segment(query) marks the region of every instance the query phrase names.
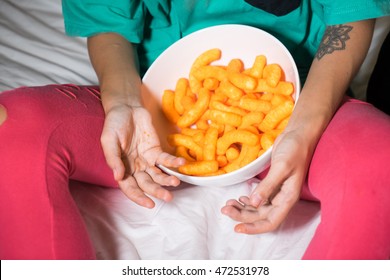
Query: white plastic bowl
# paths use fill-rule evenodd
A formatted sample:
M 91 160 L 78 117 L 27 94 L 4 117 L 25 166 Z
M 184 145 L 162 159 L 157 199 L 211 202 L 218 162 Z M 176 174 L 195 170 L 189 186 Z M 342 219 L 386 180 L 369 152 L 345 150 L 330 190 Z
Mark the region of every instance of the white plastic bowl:
M 181 77 L 188 77 L 191 66 L 194 61 L 201 53 L 212 48 L 219 48 L 222 52 L 222 58 L 216 62 L 225 66 L 232 58 L 238 58 L 242 60 L 246 68 L 251 66 L 256 56 L 262 54 L 266 56 L 268 63 L 278 63 L 284 71 L 286 80 L 292 82 L 295 88 L 294 97 L 298 98 L 300 91 L 300 82 L 297 67 L 291 55 L 285 46 L 276 38 L 263 30 L 245 25 L 227 24 L 206 28 L 195 32 L 183 38 L 172 45 L 159 56 L 144 75 L 142 93 L 145 106 L 152 115 L 153 123 L 159 136 L 163 150 L 172 153 L 174 149 L 167 144 L 167 137 L 169 133 L 177 132 L 177 128 L 166 119 L 161 109 L 161 103 L 162 95 L 165 89 L 174 89 L 177 81 Z M 247 165 L 235 171 L 222 175 L 205 177 L 189 176 L 159 165 L 164 172 L 175 176 L 184 182 L 201 186 L 225 186 L 240 183 L 257 175 L 266 169 L 270 163 L 272 146 L 259 158 Z

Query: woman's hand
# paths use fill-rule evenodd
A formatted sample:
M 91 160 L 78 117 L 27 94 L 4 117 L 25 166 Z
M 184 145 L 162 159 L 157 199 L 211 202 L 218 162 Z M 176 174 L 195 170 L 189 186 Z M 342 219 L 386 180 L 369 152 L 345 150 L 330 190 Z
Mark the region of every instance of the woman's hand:
M 266 177 L 262 180 L 249 197 L 244 196 L 236 200 L 229 200 L 221 210 L 226 215 L 239 222 L 235 229 L 238 232 L 251 234 L 271 231 L 277 228 L 283 221 L 299 198 L 302 185 L 307 176 L 308 168 L 316 146 L 320 138 L 342 101 L 350 82 L 358 70 L 363 61 L 369 47 L 375 23 L 374 19 L 346 24 L 328 26 L 314 59 L 304 86 L 295 108 L 284 133 L 277 138 L 273 150 L 270 169 Z
M 106 112 L 106 117 L 101 139 L 103 149 L 108 165 L 112 168 L 115 179 L 126 196 L 139 205 L 149 208 L 154 207 L 154 201 L 146 195 L 150 195 L 168 202 L 172 199 L 171 193 L 161 186 L 177 186 L 180 182 L 176 177 L 167 175 L 154 165 L 161 164 L 170 167 L 177 167 L 185 162 L 183 158 L 177 158 L 162 151 L 160 146 L 159 139 L 152 124 L 149 112 L 144 107 L 132 107 L 125 105 L 117 105 Z
M 153 126 L 149 112 L 142 106 L 141 97 L 141 80 L 137 68 L 137 53 L 135 47 L 122 36 L 114 33 L 103 33 L 88 38 L 88 48 L 91 61 L 99 80 L 102 103 L 105 113 L 105 121 L 101 138 L 102 147 L 108 164 L 113 170 L 114 176 L 123 192 L 132 200 L 142 206 L 150 208 L 154 207 L 154 202 L 148 195 L 167 201 L 172 199 L 172 194 L 161 186 L 176 186 L 181 182 L 175 177 L 166 175 L 154 165 L 160 164 L 170 167 L 176 167 L 184 163 L 184 159 L 175 157 L 163 152 L 160 146 L 159 139 Z
M 239 222 L 235 228 L 236 232 L 251 234 L 255 234 L 267 232 L 274 230 L 281 224 L 299 198 L 302 184 L 303 184 L 311 157 L 311 152 L 304 143 L 301 132 L 297 130 L 284 133 L 280 135 L 274 145 L 270 170 L 266 176 L 256 187 L 249 197 L 245 196 L 239 198 L 239 200 L 231 200 L 227 201 L 226 205 L 221 209 L 222 213 Z

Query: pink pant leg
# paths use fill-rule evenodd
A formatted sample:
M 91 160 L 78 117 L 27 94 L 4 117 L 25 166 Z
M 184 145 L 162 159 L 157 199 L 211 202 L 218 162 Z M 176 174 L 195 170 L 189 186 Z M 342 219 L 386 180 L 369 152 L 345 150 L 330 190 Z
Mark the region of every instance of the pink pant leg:
M 308 185 L 311 193 L 321 201 L 321 222 L 303 258 L 308 259 L 389 259 L 390 253 L 390 117 L 368 104 L 357 101 L 347 101 L 338 111 L 326 130 L 317 147 L 311 164 L 308 176 Z
M 8 118 L 0 127 L 0 259 L 94 259 L 95 255 L 83 221 L 69 192 L 68 181 L 72 179 L 108 186 L 116 186 L 112 173 L 106 164 L 100 145 L 100 136 L 104 117 L 98 93 L 85 87 L 53 86 L 22 88 L 0 93 L 0 102 L 7 110 Z

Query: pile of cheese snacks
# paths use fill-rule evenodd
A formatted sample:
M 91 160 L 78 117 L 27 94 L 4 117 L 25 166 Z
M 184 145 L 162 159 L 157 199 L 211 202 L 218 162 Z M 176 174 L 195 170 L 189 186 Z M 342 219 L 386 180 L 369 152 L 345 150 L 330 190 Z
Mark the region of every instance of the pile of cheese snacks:
M 273 145 L 275 139 L 284 129 L 293 110 L 294 102 L 292 95 L 294 91 L 293 83 L 284 80 L 284 72 L 278 63 L 267 64 L 267 58 L 263 55 L 255 56 L 252 66 L 246 69 L 241 59 L 231 59 L 228 65 L 218 65 L 214 63 L 221 58 L 221 49 L 215 48 L 206 51 L 197 57 L 190 69 L 188 78 L 179 78 L 174 89 L 168 89 L 164 91 L 162 99 L 162 109 L 166 117 L 179 128 L 179 132 L 168 136 L 168 143 L 175 148 L 175 155 L 186 159 L 186 164 L 178 168 L 180 173 L 195 176 L 214 176 L 234 171 L 246 165 L 259 157 Z

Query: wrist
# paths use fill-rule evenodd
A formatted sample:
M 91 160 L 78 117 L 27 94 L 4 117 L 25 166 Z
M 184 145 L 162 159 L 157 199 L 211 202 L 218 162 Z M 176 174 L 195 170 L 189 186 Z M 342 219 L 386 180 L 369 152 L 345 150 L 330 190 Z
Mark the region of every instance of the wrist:
M 106 113 L 114 107 L 123 105 L 131 107 L 142 107 L 141 97 L 140 82 L 135 85 L 131 83 L 121 82 L 117 81 L 109 84 L 102 83 L 100 89 L 101 87 L 101 97 L 103 108 Z
M 302 145 L 306 145 L 312 149 L 316 146 L 320 138 L 333 116 L 335 109 L 322 103 L 318 103 L 310 102 L 310 100 L 306 100 L 303 98 L 297 102 L 297 103 L 293 113 L 285 130 L 287 132 L 293 132 L 299 135 L 302 140 Z
M 136 53 L 132 44 L 120 35 L 113 33 L 104 33 L 88 38 L 88 48 L 91 60 L 99 81 L 103 107 L 106 112 L 119 105 L 125 105 L 131 107 L 137 107 L 141 106 L 141 99 L 140 95 L 141 89 L 141 79 L 137 70 L 137 62 Z

